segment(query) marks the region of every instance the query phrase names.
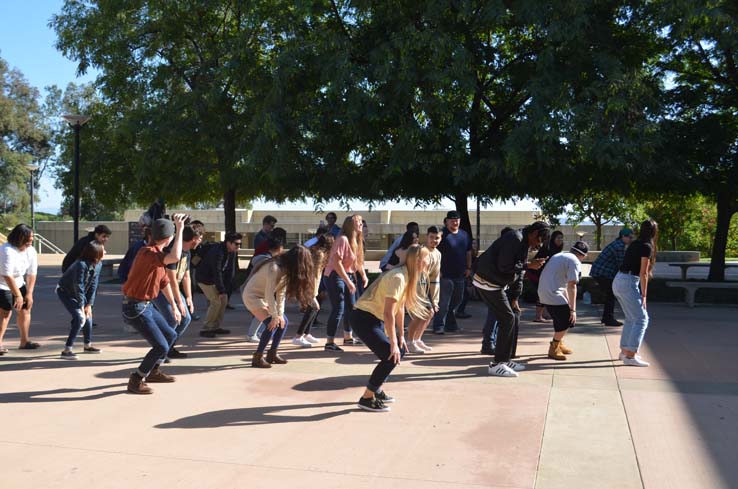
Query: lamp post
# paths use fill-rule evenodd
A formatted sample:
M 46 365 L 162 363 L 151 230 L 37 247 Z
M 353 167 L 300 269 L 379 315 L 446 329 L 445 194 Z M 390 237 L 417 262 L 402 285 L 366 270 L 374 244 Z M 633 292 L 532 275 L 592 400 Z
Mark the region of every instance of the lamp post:
M 39 165 L 29 164 L 25 166 L 30 171 L 30 196 L 31 218 L 31 227 L 35 235 L 35 224 L 34 189 L 34 173 L 39 169 Z
M 82 126 L 89 120 L 90 116 L 69 114 L 61 117 L 75 130 L 75 149 L 74 174 L 74 204 L 73 209 L 74 231 L 74 242 L 76 243 L 79 238 L 80 201 L 79 190 L 79 175 L 80 153 L 80 131 Z

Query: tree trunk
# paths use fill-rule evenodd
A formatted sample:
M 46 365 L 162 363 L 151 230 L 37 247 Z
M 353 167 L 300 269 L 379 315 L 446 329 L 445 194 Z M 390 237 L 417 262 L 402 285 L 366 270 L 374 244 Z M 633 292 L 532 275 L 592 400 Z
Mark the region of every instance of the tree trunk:
M 224 193 L 223 205 L 225 217 L 225 229 L 226 233 L 232 233 L 236 232 L 236 215 L 235 211 L 236 201 L 236 188 L 228 188 Z
M 470 237 L 473 237 L 470 218 L 469 219 L 468 200 L 468 193 L 456 193 L 454 197 L 456 205 L 456 209 L 459 213 L 461 217 L 460 228 L 467 232 Z
M 721 282 L 725 280 L 725 258 L 730 224 L 732 215 L 738 210 L 738 203 L 734 196 L 724 193 L 718 193 L 717 200 L 717 222 L 713 246 L 710 266 L 708 280 Z
M 596 228 L 595 230 L 595 234 L 596 250 L 601 251 L 602 231 L 603 223 L 599 220 L 594 223 Z

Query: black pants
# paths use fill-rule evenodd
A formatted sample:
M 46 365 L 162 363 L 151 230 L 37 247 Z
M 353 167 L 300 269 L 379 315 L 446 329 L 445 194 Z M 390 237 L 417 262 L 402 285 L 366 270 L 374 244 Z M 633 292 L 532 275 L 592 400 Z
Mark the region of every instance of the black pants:
M 369 391 L 378 392 L 396 366 L 394 362 L 388 359 L 391 352 L 391 347 L 389 339 L 385 333 L 383 322 L 370 313 L 359 309 L 354 309 L 351 313 L 350 321 L 354 332 L 365 344 L 380 360 L 379 364 L 374 369 L 366 386 Z M 406 351 L 401 348 L 401 357 L 405 355 Z
M 604 306 L 602 318 L 603 322 L 610 320 L 614 320 L 614 314 L 615 298 L 612 287 L 613 279 L 601 277 L 594 277 L 605 297 L 604 302 Z
M 495 363 L 510 361 L 516 352 L 517 339 L 519 326 L 520 314 L 513 311 L 505 291 L 501 289 L 497 290 L 488 290 L 477 288 L 477 292 L 482 300 L 492 311 L 498 322 L 498 328 L 495 352 Z
M 310 334 L 310 330 L 316 319 L 320 309 L 315 309 L 311 306 L 308 306 L 305 311 L 302 320 L 296 333 L 298 335 L 305 335 Z

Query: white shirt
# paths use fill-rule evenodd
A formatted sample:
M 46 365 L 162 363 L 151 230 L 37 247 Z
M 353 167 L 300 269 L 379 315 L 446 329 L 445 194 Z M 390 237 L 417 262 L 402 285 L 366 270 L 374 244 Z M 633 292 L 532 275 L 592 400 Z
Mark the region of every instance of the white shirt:
M 7 284 L 4 277 L 9 276 L 13 278 L 17 287 L 19 288 L 25 285 L 25 275 L 36 275 L 38 266 L 36 250 L 31 246 L 27 247 L 24 251 L 20 251 L 9 243 L 0 246 L 0 289 L 5 290 L 11 290 Z
M 580 275 L 581 267 L 581 263 L 577 257 L 571 252 L 561 252 L 549 258 L 540 276 L 538 287 L 538 294 L 540 303 L 547 305 L 564 305 L 568 304 L 566 289 L 568 282 L 573 281 L 578 282 Z

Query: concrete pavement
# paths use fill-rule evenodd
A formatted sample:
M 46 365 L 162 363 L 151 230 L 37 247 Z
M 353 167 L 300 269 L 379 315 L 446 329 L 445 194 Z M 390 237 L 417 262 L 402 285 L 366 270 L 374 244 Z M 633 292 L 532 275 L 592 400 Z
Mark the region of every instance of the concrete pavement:
M 413 488 L 483 487 L 488 488 L 738 488 L 738 470 L 734 448 L 738 443 L 738 335 L 734 307 L 687 308 L 682 305 L 651 304 L 652 321 L 642 355 L 653 363 L 651 368 L 624 367 L 617 361 L 619 329 L 599 326 L 597 309 L 580 304 L 580 323 L 566 339 L 575 352 L 566 363 L 545 357 L 552 326 L 532 323 L 532 310 L 525 311 L 518 351 L 528 370 L 515 380 L 487 376 L 488 358 L 478 354 L 483 311 L 479 303 L 470 303 L 471 319 L 460 321 L 465 330 L 462 334 L 426 337 L 434 353 L 406 357 L 385 388 L 399 400 L 388 414 L 360 412 L 354 407 L 376 359 L 365 347 L 346 347 L 344 354 L 325 353 L 322 348 L 298 349 L 287 340 L 300 316 L 294 307 L 289 308 L 292 328 L 282 345 L 289 364 L 262 371 L 249 367 L 254 345 L 245 343 L 246 312 L 235 295 L 232 301 L 238 310 L 226 312 L 226 325 L 234 334 L 210 340 L 196 336 L 201 323 L 192 323 L 181 348 L 191 357 L 168 364 L 164 370 L 178 377 L 175 384 L 155 384 L 153 396 L 126 395 L 125 381 L 147 349 L 144 341 L 121 330 L 119 285 L 101 285 L 96 312 L 95 344 L 105 350 L 101 355 L 79 355 L 77 362 L 58 359 L 70 319 L 53 294 L 58 268 L 41 267 L 31 335 L 44 346 L 39 351 L 17 351 L 17 332 L 12 324 L 4 343 L 11 351 L 0 359 L 0 474 L 3 488 L 80 486 L 117 487 L 241 488 L 257 482 L 272 488 L 394 487 Z M 196 295 L 199 312 L 204 315 L 204 297 Z M 323 325 L 314 334 L 324 337 Z

